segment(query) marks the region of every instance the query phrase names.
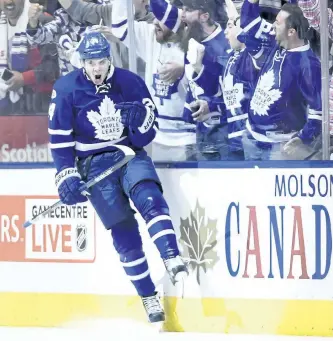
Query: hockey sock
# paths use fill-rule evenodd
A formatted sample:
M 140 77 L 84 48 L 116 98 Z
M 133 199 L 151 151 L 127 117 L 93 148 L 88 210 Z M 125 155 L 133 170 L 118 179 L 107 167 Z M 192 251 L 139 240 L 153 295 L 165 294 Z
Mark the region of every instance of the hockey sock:
M 143 296 L 148 296 L 153 295 L 155 291 L 155 287 L 150 275 L 150 273 L 145 255 L 142 249 L 142 240 L 139 232 L 137 220 L 133 216 L 113 226 L 112 227 L 111 232 L 114 246 L 120 257 L 121 262 L 125 272 L 137 291 L 138 295 Z
M 145 255 L 142 250 L 133 250 L 125 254 L 121 254 L 120 257 L 121 262 L 126 274 L 131 281 L 135 288 L 139 296 L 152 296 L 155 291 L 155 286 L 150 276 L 150 273 Z
M 162 258 L 165 259 L 171 258 L 179 255 L 179 251 L 175 233 L 169 213 L 169 209 L 160 189 L 158 184 L 153 181 L 145 181 L 136 185 L 131 192 L 131 198 L 134 204 L 146 222 L 149 234 L 156 246 Z

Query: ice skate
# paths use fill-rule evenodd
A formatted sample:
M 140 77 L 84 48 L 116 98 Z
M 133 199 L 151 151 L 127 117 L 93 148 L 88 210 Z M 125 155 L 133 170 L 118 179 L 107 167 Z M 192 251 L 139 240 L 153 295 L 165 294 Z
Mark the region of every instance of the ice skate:
M 184 297 L 184 285 L 185 281 L 188 276 L 188 271 L 187 267 L 184 262 L 179 255 L 175 257 L 163 260 L 167 271 L 170 277 L 172 283 L 177 287 L 178 291 L 180 291 L 181 295 L 179 296 Z
M 148 317 L 149 322 L 152 323 L 162 322 L 165 321 L 165 314 L 159 299 L 158 293 L 153 294 L 155 295 L 149 296 L 141 297 L 142 301 Z

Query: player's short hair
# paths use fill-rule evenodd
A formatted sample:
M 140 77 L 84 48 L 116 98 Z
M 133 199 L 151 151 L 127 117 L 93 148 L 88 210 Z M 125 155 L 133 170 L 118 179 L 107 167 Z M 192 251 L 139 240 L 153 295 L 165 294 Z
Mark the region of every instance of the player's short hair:
M 286 20 L 286 23 L 287 29 L 293 28 L 297 32 L 299 39 L 307 39 L 307 37 L 309 30 L 310 26 L 308 20 L 305 18 L 301 9 L 298 5 L 294 4 L 286 3 L 288 4 L 283 5 L 281 9 L 283 11 L 288 13 L 289 15 Z

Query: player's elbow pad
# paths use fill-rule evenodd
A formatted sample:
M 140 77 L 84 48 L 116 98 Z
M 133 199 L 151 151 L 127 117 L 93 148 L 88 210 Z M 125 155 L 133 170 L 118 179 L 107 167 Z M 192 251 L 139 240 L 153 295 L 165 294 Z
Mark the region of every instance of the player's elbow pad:
M 156 128 L 154 124 L 150 130 L 143 134 L 139 132 L 138 128 L 130 129 L 129 139 L 130 138 L 131 143 L 135 146 L 139 148 L 141 148 L 147 145 L 155 138 L 156 134 Z

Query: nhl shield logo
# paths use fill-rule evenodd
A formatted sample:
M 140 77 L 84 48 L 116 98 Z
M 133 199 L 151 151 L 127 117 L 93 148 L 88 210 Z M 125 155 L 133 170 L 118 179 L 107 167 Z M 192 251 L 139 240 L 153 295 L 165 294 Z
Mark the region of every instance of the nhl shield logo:
M 76 245 L 77 249 L 79 252 L 83 252 L 86 249 L 87 245 L 87 227 L 83 224 L 79 224 L 81 225 L 77 225 L 76 230 Z

